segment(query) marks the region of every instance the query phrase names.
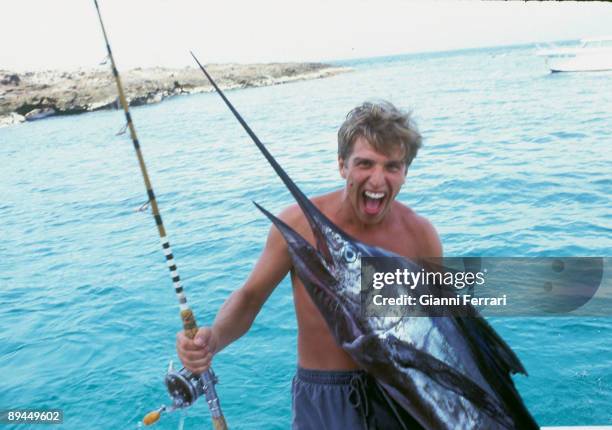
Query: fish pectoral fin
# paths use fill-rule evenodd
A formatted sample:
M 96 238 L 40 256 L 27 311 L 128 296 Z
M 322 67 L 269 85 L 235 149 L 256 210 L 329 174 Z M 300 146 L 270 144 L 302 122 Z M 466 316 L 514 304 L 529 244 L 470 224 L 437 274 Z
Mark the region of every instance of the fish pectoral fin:
M 353 357 L 357 357 L 361 356 L 361 351 L 363 351 L 367 344 L 371 343 L 373 339 L 373 335 L 361 335 L 350 342 L 346 342 L 346 341 L 342 343 L 342 348 Z
M 352 342 L 344 342 L 341 347 L 362 366 L 367 367 L 369 364 L 384 361 L 388 361 L 387 353 L 381 344 L 381 339 L 378 335 L 370 333 L 371 334 L 363 334 L 354 339 Z
M 505 418 L 509 418 L 504 408 L 497 399 L 468 377 L 432 355 L 398 339 L 391 334 L 385 340 L 385 348 L 388 352 L 390 357 L 399 368 L 416 370 L 425 374 L 428 378 L 447 389 L 461 396 L 470 402 L 476 407 L 486 412 L 490 417 L 504 425 L 509 424 Z

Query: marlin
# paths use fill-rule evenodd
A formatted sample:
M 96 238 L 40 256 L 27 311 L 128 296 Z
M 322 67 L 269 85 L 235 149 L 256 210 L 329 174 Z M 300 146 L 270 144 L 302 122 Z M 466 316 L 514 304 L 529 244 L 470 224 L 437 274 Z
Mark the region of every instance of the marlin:
M 279 230 L 287 243 L 294 270 L 325 320 L 337 343 L 365 370 L 374 377 L 386 393 L 423 427 L 429 430 L 484 429 L 527 430 L 540 428 L 525 406 L 511 379 L 511 374 L 518 373 L 526 374 L 524 367 L 511 349 L 474 308 L 467 308 L 470 317 L 445 316 L 441 317 L 415 316 L 371 317 L 361 311 L 361 258 L 366 257 L 392 257 L 395 268 L 419 271 L 421 267 L 418 263 L 381 248 L 367 245 L 345 233 L 325 216 L 294 183 L 247 124 L 192 53 L 195 60 L 212 85 L 249 135 L 298 203 L 312 230 L 317 246 L 312 245 L 288 225 L 254 202 Z

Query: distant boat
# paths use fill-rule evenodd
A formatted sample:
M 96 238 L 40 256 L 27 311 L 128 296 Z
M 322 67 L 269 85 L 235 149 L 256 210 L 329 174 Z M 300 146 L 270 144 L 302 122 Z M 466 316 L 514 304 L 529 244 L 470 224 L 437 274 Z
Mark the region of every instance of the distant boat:
M 604 37 L 600 38 L 592 38 L 580 40 L 580 45 L 575 47 L 551 47 L 547 49 L 541 49 L 535 54 L 545 57 L 545 61 L 551 72 L 574 72 L 601 71 L 612 70 L 612 37 Z

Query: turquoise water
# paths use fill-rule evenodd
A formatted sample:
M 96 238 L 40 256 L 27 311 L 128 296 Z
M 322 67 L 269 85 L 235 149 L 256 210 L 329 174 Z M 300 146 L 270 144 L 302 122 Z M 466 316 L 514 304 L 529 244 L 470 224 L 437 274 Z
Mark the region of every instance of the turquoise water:
M 270 150 L 307 194 L 312 195 L 343 186 L 336 169 L 335 134 L 346 112 L 365 99 L 384 98 L 412 110 L 425 138 L 424 147 L 411 169 L 399 199 L 427 217 L 437 226 L 447 255 L 530 256 L 612 256 L 612 221 L 610 194 L 612 187 L 612 73 L 550 75 L 529 46 L 406 56 L 347 62 L 355 71 L 327 79 L 227 92 L 231 99 Z M 115 111 L 57 118 L 0 129 L 0 218 L 2 222 L 0 336 L 0 408 L 32 407 L 63 408 L 66 428 L 136 428 L 144 413 L 168 401 L 162 381 L 169 359 L 174 359 L 175 332 L 180 329 L 177 305 L 151 216 L 136 210 L 147 198 L 128 136 L 114 136 L 123 124 L 123 115 Z M 173 99 L 132 111 L 150 173 L 188 297 L 200 323 L 210 323 L 225 297 L 245 280 L 262 246 L 270 224 L 252 205 L 252 199 L 276 213 L 293 200 L 215 93 Z M 523 361 L 531 376 L 514 378 L 534 416 L 545 425 L 612 424 L 612 318 L 506 318 L 491 321 Z M 215 360 L 222 406 L 232 429 L 288 428 L 290 420 L 290 381 L 296 363 L 296 325 L 289 282 L 283 281 L 269 299 L 248 335 L 222 352 Z M 208 425 L 208 409 L 201 402 L 188 412 L 185 428 Z M 179 414 L 165 416 L 156 428 L 177 429 Z

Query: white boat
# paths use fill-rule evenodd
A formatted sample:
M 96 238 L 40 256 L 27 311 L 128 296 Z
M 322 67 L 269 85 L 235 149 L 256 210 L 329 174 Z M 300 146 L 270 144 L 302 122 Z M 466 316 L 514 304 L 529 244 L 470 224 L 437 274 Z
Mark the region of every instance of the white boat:
M 545 57 L 546 64 L 550 68 L 551 72 L 576 72 L 612 70 L 612 37 L 603 37 L 601 38 L 592 38 L 580 40 L 580 45 L 575 47 L 553 47 L 546 49 L 542 49 L 536 52 L 537 55 Z

